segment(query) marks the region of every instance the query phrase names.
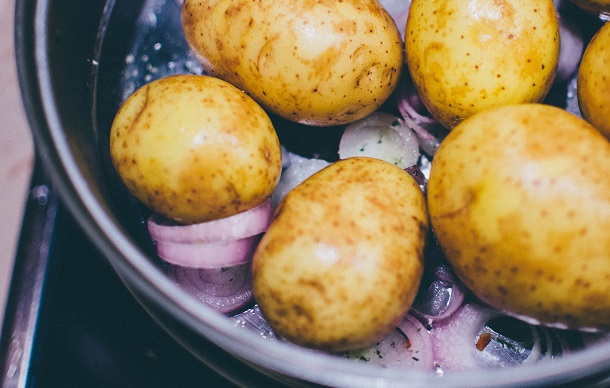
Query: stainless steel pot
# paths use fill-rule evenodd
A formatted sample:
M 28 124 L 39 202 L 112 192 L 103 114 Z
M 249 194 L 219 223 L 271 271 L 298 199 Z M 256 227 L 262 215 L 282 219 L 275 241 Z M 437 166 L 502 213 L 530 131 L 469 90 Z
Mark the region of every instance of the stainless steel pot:
M 230 319 L 202 305 L 169 281 L 149 248 L 144 221 L 145 212 L 121 187 L 108 164 L 107 141 L 110 124 L 118 106 L 129 90 L 151 77 L 161 76 L 165 70 L 187 72 L 194 63 L 186 61 L 176 65 L 187 54 L 180 30 L 170 18 L 172 11 L 176 17 L 180 7 L 180 0 L 53 0 L 16 0 L 16 39 L 18 67 L 24 102 L 34 137 L 37 151 L 63 201 L 88 235 L 122 279 L 125 285 L 153 317 L 185 347 L 199 357 L 202 361 L 239 385 L 248 386 L 268 385 L 270 381 L 292 385 L 365 386 L 528 386 L 575 383 L 601 386 L 610 384 L 610 343 L 603 343 L 540 365 L 475 372 L 447 373 L 442 377 L 419 371 L 407 371 L 375 368 L 300 348 L 286 343 L 266 340 L 253 333 L 236 328 Z M 148 38 L 151 33 L 164 42 L 153 49 L 163 66 L 148 57 L 143 61 L 143 51 L 150 50 Z M 141 71 L 138 77 L 130 76 L 127 71 Z M 164 51 L 164 45 L 171 47 L 170 51 Z M 174 60 L 171 70 L 166 65 Z

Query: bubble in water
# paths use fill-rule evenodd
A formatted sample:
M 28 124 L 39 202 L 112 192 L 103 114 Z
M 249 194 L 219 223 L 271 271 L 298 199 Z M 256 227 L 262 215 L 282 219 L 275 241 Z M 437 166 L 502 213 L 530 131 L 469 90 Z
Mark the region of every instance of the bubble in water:
M 149 64 L 146 65 L 146 69 L 149 70 L 147 71 L 153 74 L 157 74 L 159 72 L 159 68 L 156 67 L 149 63 Z
M 152 27 L 156 26 L 157 22 L 157 15 L 153 12 L 151 12 L 147 14 L 146 21 L 145 21 L 147 25 Z

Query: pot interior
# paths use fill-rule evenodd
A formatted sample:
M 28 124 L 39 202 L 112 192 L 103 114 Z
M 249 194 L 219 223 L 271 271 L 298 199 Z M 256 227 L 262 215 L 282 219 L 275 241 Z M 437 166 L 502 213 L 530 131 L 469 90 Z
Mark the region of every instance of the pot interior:
M 173 332 L 177 339 L 207 363 L 211 360 L 197 344 L 203 339 L 216 345 L 270 378 L 293 384 L 317 384 L 337 386 L 370 384 L 393 385 L 409 384 L 414 385 L 480 386 L 569 382 L 586 377 L 598 382 L 610 368 L 610 343 L 602 341 L 589 347 L 541 364 L 474 372 L 451 372 L 441 376 L 427 372 L 384 369 L 305 349 L 283 342 L 266 340 L 256 333 L 237 327 L 232 319 L 217 313 L 189 296 L 166 277 L 164 263 L 156 257 L 145 222 L 150 212 L 136 201 L 121 184 L 110 162 L 108 138 L 113 118 L 121 104 L 137 88 L 155 79 L 169 75 L 183 73 L 202 74 L 202 70 L 185 42 L 180 21 L 181 0 L 96 1 L 83 8 L 79 0 L 64 0 L 52 2 L 39 1 L 35 8 L 23 0 L 20 4 L 21 29 L 19 55 L 23 65 L 20 76 L 37 146 L 60 189 L 63 198 L 89 235 L 106 255 L 127 286 L 157 320 Z M 332 161 L 337 159 L 336 149 L 343 128 L 305 129 L 273 117 L 282 143 L 292 151 L 307 157 L 316 156 Z M 569 85 L 558 85 L 553 96 L 557 104 L 576 110 Z M 84 17 L 70 18 L 64 16 L 80 6 Z M 28 25 L 34 26 L 36 40 L 27 39 Z M 100 25 L 91 26 L 86 21 L 96 16 Z M 317 147 L 321 137 L 325 137 L 324 148 Z M 214 369 L 223 369 L 222 365 L 214 365 Z

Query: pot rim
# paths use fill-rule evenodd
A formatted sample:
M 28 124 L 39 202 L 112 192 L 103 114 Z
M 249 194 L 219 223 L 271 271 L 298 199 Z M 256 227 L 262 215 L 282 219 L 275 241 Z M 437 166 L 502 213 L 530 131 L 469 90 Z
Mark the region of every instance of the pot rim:
M 440 378 L 428 372 L 364 368 L 361 364 L 297 347 L 287 343 L 266 340 L 252 333 L 236 328 L 230 319 L 202 305 L 170 281 L 150 260 L 128 235 L 94 191 L 71 149 L 65 134 L 53 89 L 50 73 L 47 21 L 50 0 L 16 0 L 15 43 L 19 81 L 24 104 L 37 152 L 63 202 L 85 232 L 103 254 L 125 283 L 146 301 L 153 302 L 192 330 L 244 361 L 271 374 L 277 373 L 306 382 L 334 386 L 397 386 L 407 384 L 411 386 L 476 386 L 547 385 L 582 379 L 585 372 L 588 376 L 603 374 L 610 369 L 610 343 L 605 343 L 555 360 L 534 365 L 474 372 L 470 371 L 446 373 Z M 112 0 L 106 6 L 114 4 Z

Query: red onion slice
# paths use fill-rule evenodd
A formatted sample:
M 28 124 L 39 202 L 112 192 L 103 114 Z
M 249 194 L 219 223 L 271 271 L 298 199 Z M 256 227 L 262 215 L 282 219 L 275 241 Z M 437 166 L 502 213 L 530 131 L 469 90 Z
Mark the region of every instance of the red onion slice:
M 418 165 L 414 165 L 404 169 L 416 182 L 420 187 L 421 191 L 422 190 L 425 194 L 427 190 L 427 184 L 428 180 L 424 174 L 421 170 Z
M 221 240 L 217 241 L 201 243 L 179 243 L 168 241 L 157 241 L 157 255 L 162 259 L 169 263 L 185 267 L 206 268 L 210 269 L 214 268 L 227 267 L 244 264 L 250 261 L 260 239 L 260 235 L 256 235 L 240 239 L 225 241 Z
M 366 362 L 374 365 L 386 368 L 419 369 L 432 371 L 434 367 L 434 359 L 432 342 L 429 333 L 419 320 L 408 314 L 395 330 L 389 334 L 375 346 L 368 349 L 349 352 L 343 355 L 349 359 L 353 359 Z
M 411 313 L 427 321 L 428 324 L 448 318 L 452 315 L 460 308 L 463 303 L 467 289 L 459 280 L 455 275 L 446 260 L 438 241 L 434 238 L 427 244 L 425 254 L 424 252 L 426 265 L 419 289 L 411 309 Z
M 267 229 L 271 221 L 274 209 L 271 200 L 268 199 L 260 205 L 238 214 L 224 218 L 202 223 L 187 225 L 178 224 L 159 215 L 154 215 L 148 218 L 148 227 L 151 237 L 158 242 L 163 241 L 178 243 L 200 243 L 240 239 L 260 234 Z
M 453 315 L 451 319 L 440 322 L 431 329 L 430 333 L 437 365 L 441 368 L 443 372 L 454 370 L 481 369 L 477 359 L 481 352 L 476 347 L 478 333 L 488 320 L 500 314 L 497 310 L 492 309 L 473 304 L 465 304 L 457 313 Z
M 420 154 L 418 139 L 411 129 L 395 115 L 385 112 L 377 111 L 367 116 L 349 124 L 345 129 L 341 137 L 338 152 L 340 159 L 358 156 L 367 156 L 384 160 L 404 169 L 417 164 Z
M 446 319 L 455 313 L 461 306 L 464 300 L 466 289 L 453 275 L 449 267 L 443 264 L 438 264 L 431 276 L 425 276 L 422 282 L 416 298 L 412 307 L 412 313 L 427 320 L 429 324 Z
M 241 265 L 230 267 L 209 269 L 203 268 L 192 268 L 176 266 L 171 266 L 174 280 L 179 281 L 182 285 L 187 284 L 193 285 L 199 292 L 216 297 L 227 297 L 236 294 L 244 285 L 248 280 L 247 271 Z
M 503 367 L 509 367 L 537 363 L 546 358 L 551 358 L 563 352 L 561 336 L 546 327 L 532 325 L 504 314 L 497 310 L 472 303 L 463 306 L 458 312 L 448 319 L 435 324 L 430 331 L 437 365 L 441 371 L 485 369 Z
M 215 269 L 211 270 L 196 268 L 188 268 L 174 265 L 170 265 L 168 269 L 168 276 L 175 281 L 177 285 L 201 302 L 222 313 L 227 313 L 232 312 L 244 307 L 252 301 L 252 284 L 250 267 L 249 263 L 242 265 L 234 266 L 229 268 Z
M 421 317 L 431 323 L 443 320 L 448 318 L 456 312 L 462 305 L 465 296 L 464 291 L 460 285 L 456 283 L 448 283 L 438 279 L 430 284 L 426 291 L 425 289 L 427 300 L 414 305 L 412 309 L 413 314 Z
M 433 156 L 440 143 L 447 133 L 446 128 L 440 124 L 437 120 L 430 116 L 418 113 L 425 108 L 409 76 L 403 76 L 399 92 L 397 96 L 397 108 L 405 123 L 417 136 L 421 149 L 428 155 Z

